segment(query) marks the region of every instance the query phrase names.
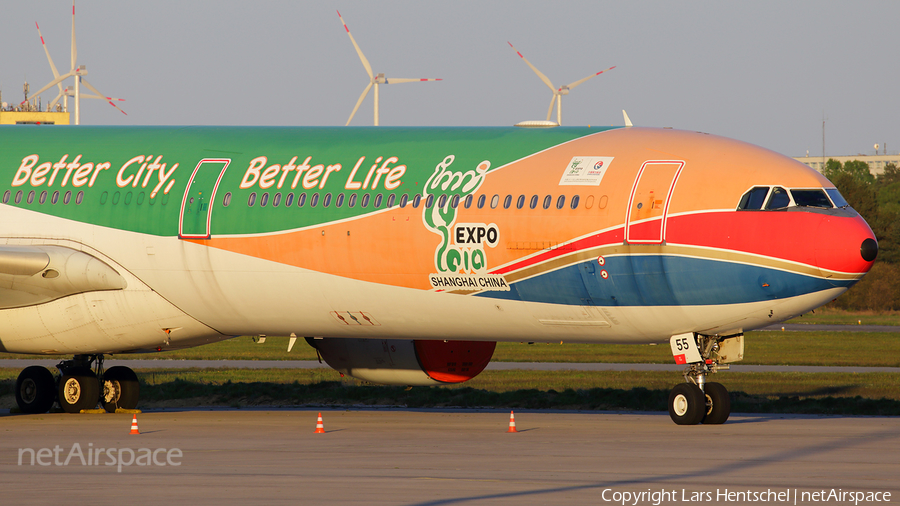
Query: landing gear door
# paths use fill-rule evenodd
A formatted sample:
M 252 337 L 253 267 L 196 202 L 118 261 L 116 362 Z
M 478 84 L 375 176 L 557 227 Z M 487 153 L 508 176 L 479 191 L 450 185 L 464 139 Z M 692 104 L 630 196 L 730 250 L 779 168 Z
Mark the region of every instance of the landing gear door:
M 211 224 L 212 208 L 218 186 L 231 159 L 203 159 L 198 164 L 191 176 L 184 195 L 180 213 L 179 230 L 179 237 L 183 239 L 209 239 L 211 235 Z
M 680 365 L 701 362 L 702 360 L 696 340 L 693 333 L 684 333 L 686 334 L 675 335 L 670 338 L 670 344 L 675 363 Z
M 665 240 L 665 224 L 672 192 L 685 163 L 684 161 L 645 161 L 637 175 L 630 195 L 626 219 L 625 243 L 662 244 Z

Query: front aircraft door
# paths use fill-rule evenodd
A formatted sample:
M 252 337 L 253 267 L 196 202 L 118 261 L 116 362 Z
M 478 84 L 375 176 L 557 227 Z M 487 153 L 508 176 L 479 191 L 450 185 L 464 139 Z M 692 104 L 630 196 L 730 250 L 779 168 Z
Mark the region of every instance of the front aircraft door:
M 645 161 L 636 177 L 629 200 L 626 222 L 625 243 L 661 244 L 665 239 L 665 222 L 672 193 L 685 162 L 681 161 Z
M 199 162 L 190 179 L 182 201 L 179 229 L 179 237 L 193 239 L 208 239 L 212 233 L 210 229 L 211 223 L 212 207 L 218 186 L 231 159 L 204 159 Z

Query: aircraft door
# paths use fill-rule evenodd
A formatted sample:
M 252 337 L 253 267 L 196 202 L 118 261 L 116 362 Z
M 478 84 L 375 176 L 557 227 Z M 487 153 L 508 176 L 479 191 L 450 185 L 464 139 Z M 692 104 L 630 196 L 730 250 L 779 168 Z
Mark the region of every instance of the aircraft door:
M 231 159 L 203 159 L 198 164 L 190 178 L 184 195 L 180 213 L 179 232 L 179 238 L 198 239 L 209 239 L 211 234 L 211 223 L 212 207 L 219 184 Z
M 625 243 L 661 244 L 665 239 L 665 223 L 673 190 L 685 163 L 681 161 L 645 161 L 636 177 L 629 200 L 626 219 Z

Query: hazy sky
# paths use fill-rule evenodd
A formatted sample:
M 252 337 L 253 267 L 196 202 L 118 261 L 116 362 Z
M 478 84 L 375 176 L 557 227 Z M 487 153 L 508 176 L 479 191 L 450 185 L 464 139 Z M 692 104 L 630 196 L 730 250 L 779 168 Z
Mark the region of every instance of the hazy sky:
M 121 105 L 127 117 L 99 100 L 82 101 L 82 124 L 145 125 L 173 124 L 258 125 L 343 125 L 369 80 L 336 13 L 338 8 L 376 73 L 384 72 L 388 78 L 443 78 L 440 82 L 380 86 L 381 125 L 511 125 L 524 119 L 544 119 L 552 94 L 507 44 L 508 40 L 558 87 L 616 64 L 616 69 L 587 81 L 563 99 L 563 125 L 622 125 L 624 108 L 635 125 L 697 130 L 740 139 L 792 156 L 821 155 L 823 113 L 826 120 L 826 154 L 872 153 L 874 143 L 887 144 L 888 153 L 900 151 L 900 57 L 900 2 L 777 2 L 423 1 L 374 1 L 176 0 L 135 2 L 80 0 L 76 6 L 78 64 L 87 66 L 87 79 L 104 94 L 127 99 Z M 56 66 L 64 74 L 70 67 L 71 4 L 70 0 L 4 1 L 2 11 L 0 82 L 4 102 L 21 102 L 24 77 L 35 91 L 53 79 L 34 24 L 38 22 Z M 352 125 L 372 125 L 372 93 L 354 117 Z M 45 105 L 57 95 L 55 88 L 42 94 Z

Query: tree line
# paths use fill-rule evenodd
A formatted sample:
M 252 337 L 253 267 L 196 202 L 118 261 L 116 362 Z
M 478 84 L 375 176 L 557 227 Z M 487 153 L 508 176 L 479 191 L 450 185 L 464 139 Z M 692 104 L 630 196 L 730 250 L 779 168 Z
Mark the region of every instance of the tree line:
M 869 274 L 829 306 L 840 309 L 852 310 L 890 311 L 900 310 L 900 168 L 890 163 L 886 165 L 883 173 L 876 176 L 871 173 L 867 163 L 855 160 L 842 163 L 829 158 L 822 174 L 832 181 L 845 199 L 868 223 L 875 234 L 879 248 L 877 260 Z

